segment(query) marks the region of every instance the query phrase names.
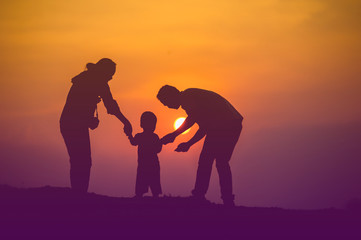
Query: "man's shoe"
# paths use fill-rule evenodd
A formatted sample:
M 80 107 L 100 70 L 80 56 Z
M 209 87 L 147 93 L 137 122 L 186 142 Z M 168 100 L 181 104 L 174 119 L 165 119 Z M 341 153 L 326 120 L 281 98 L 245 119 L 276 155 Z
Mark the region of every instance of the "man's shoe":
M 226 199 L 228 200 L 223 200 L 224 206 L 227 207 L 235 207 L 235 204 L 233 199 Z

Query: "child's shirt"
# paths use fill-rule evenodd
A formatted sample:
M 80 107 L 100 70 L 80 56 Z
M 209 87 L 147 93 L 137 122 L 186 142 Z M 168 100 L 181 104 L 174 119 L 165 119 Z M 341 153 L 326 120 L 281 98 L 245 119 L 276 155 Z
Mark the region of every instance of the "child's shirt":
M 152 132 L 143 132 L 136 134 L 133 139 L 132 137 L 130 140 L 131 144 L 135 146 L 138 146 L 138 164 L 148 164 L 157 163 L 159 162 L 157 154 L 161 151 L 162 147 L 162 145 L 158 136 L 158 135 Z

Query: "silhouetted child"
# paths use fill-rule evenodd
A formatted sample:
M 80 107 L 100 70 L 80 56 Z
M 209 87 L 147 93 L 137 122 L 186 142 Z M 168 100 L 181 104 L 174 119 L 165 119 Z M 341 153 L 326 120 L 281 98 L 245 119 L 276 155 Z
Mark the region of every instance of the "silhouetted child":
M 159 160 L 157 154 L 162 150 L 162 145 L 159 138 L 157 134 L 154 133 L 156 126 L 157 119 L 153 112 L 146 111 L 141 116 L 140 125 L 143 129 L 143 132 L 139 133 L 133 137 L 132 133 L 129 137 L 130 142 L 134 146 L 138 146 L 138 164 L 136 180 L 136 187 L 135 189 L 136 197 L 142 197 L 144 193 L 148 193 L 148 188 L 149 186 L 154 197 L 158 197 L 162 193 L 160 181 L 160 167 Z

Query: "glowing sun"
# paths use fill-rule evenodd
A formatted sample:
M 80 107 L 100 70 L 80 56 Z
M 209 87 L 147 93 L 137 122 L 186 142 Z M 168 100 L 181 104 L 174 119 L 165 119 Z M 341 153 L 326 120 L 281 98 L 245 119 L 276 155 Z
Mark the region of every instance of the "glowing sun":
M 174 123 L 174 128 L 175 130 L 179 128 L 183 123 L 185 119 L 184 117 L 179 117 L 181 118 L 176 119 Z M 188 129 L 181 134 L 184 134 L 190 131 L 190 129 Z

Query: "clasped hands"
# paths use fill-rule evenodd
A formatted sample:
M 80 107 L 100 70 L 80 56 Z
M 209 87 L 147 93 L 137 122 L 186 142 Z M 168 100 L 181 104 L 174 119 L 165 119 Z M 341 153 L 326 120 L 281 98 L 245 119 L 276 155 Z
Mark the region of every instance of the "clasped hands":
M 130 123 L 131 122 L 126 122 L 124 125 L 124 129 L 123 127 L 124 132 L 128 138 L 129 137 L 132 136 L 132 127 Z
M 167 144 L 174 142 L 174 141 L 177 136 L 175 133 L 171 133 L 166 135 L 160 140 L 162 144 L 166 145 Z M 177 152 L 187 152 L 191 146 L 188 142 L 184 142 L 184 143 L 179 144 L 177 148 L 174 150 Z

